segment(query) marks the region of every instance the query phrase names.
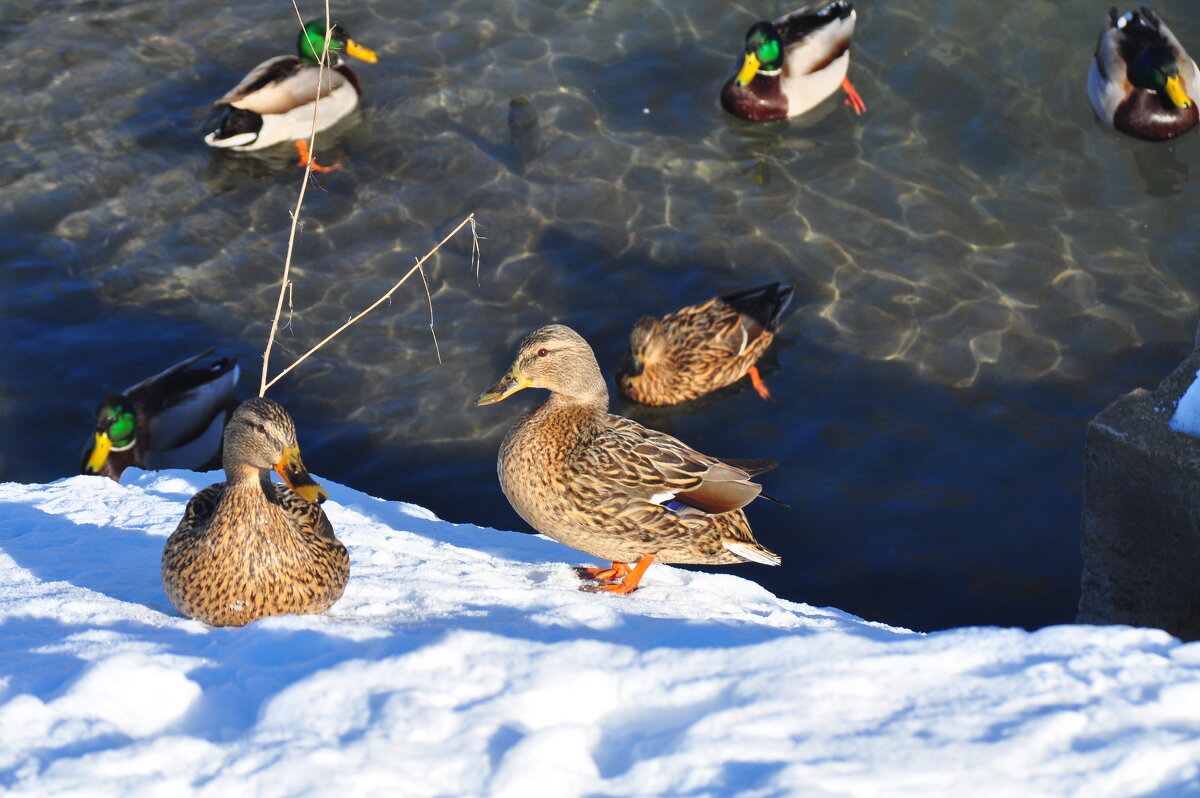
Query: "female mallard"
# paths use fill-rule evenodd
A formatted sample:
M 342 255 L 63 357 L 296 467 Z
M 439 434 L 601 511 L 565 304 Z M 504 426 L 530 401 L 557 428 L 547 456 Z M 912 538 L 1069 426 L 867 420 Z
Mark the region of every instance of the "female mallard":
M 847 77 L 850 42 L 855 29 L 856 15 L 849 0 L 819 0 L 772 22 L 759 21 L 747 31 L 744 51 L 737 72 L 726 81 L 721 92 L 721 104 L 726 111 L 752 121 L 772 121 L 799 115 L 811 109 L 842 87 L 847 95 L 846 102 L 860 115 L 866 105 Z
M 314 482 L 302 463 L 292 418 L 278 403 L 266 398 L 250 398 L 240 405 L 231 418 L 224 437 L 224 464 L 227 480 L 201 490 L 188 502 L 183 519 L 166 543 L 162 558 L 162 582 L 169 599 L 181 614 L 215 626 L 239 626 L 269 615 L 321 613 L 342 596 L 349 574 L 349 557 L 319 504 L 328 494 Z M 270 470 L 278 472 L 287 485 L 271 482 Z
M 1200 119 L 1192 94 L 1200 90 L 1200 71 L 1170 30 L 1154 12 L 1144 6 L 1119 16 L 1116 8 L 1111 8 L 1102 28 L 1089 72 L 1088 93 L 1097 116 L 1118 131 L 1146 140 L 1163 140 L 1175 137 L 1191 129 Z
M 516 512 L 538 532 L 596 557 L 612 561 L 612 568 L 579 570 L 580 575 L 602 581 L 596 589 L 625 594 L 634 590 L 651 562 L 720 564 L 749 561 L 778 566 L 780 558 L 756 542 L 741 508 L 759 495 L 762 487 L 749 478 L 776 465 L 772 460 L 725 460 L 701 454 L 676 439 L 607 412 L 607 388 L 591 347 L 574 331 L 562 325 L 548 325 L 526 336 L 508 373 L 476 402 L 476 406 L 495 403 L 527 387 L 547 388 L 551 395 L 541 406 L 519 418 L 504 439 L 497 459 L 501 488 Z
M 630 336 L 629 350 L 618 368 L 617 383 L 621 391 L 632 400 L 643 404 L 661 406 L 687 401 L 731 384 L 749 374 L 756 390 L 765 400 L 771 397 L 754 364 L 772 343 L 779 316 L 791 301 L 792 287 L 777 283 L 731 293 L 677 310 L 659 319 L 644 316 L 636 322 Z
M 234 395 L 239 372 L 235 359 L 225 357 L 207 358 L 215 349 L 209 349 L 131 387 L 120 394 L 110 394 L 100 402 L 96 416 L 94 434 L 84 448 L 81 473 L 103 475 L 118 481 L 125 468 L 132 466 L 147 469 L 179 468 L 197 470 L 208 470 L 220 467 L 222 436 L 227 421 L 238 403 Z
M 327 28 L 324 20 L 312 20 L 306 23 L 298 38 L 298 56 L 277 56 L 258 65 L 237 85 L 214 103 L 228 108 L 219 128 L 205 136 L 205 142 L 210 146 L 241 151 L 259 150 L 286 141 L 294 141 L 303 166 L 309 162 L 308 141 L 313 125 L 314 101 L 317 105 L 316 132 L 326 130 L 348 115 L 359 103 L 363 91 L 359 78 L 342 60 L 341 52 L 373 64 L 379 60 L 374 52 L 354 42 L 345 28 L 338 22 L 331 23 L 329 46 L 331 66 L 324 71 L 324 85 L 318 89 L 320 54 L 323 50 Z

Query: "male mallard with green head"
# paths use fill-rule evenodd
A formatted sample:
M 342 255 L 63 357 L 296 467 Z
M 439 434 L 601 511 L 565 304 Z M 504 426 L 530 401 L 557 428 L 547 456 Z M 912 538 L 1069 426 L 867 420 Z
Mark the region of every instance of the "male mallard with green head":
M 116 394 L 107 395 L 98 406 L 93 434 L 83 450 L 81 473 L 103 475 L 118 481 L 125 468 L 132 466 L 150 470 L 171 468 L 207 470 L 220 467 L 223 430 L 238 402 L 234 395 L 239 372 L 235 358 L 209 357 L 215 350 L 209 349 Z
M 1194 97 L 1200 89 L 1200 71 L 1168 27 L 1155 12 L 1143 6 L 1140 10 L 1118 14 L 1117 8 L 1111 8 L 1100 33 L 1088 79 L 1088 94 L 1097 116 L 1118 131 L 1146 140 L 1163 140 L 1175 137 L 1195 127 L 1200 118 Z
M 168 598 L 181 614 L 215 626 L 240 626 L 269 615 L 322 613 L 342 596 L 349 574 L 349 556 L 320 506 L 328 494 L 314 482 L 302 463 L 293 420 L 283 407 L 268 398 L 250 398 L 237 407 L 225 431 L 223 456 L 226 481 L 205 488 L 190 499 L 183 518 L 166 543 L 162 558 L 162 580 Z M 270 472 L 277 472 L 286 484 L 272 482 Z
M 674 404 L 693 399 L 731 384 L 749 374 L 753 386 L 763 399 L 772 398 L 754 365 L 770 346 L 780 315 L 790 302 L 793 292 L 792 287 L 775 282 L 761 287 L 733 292 L 676 310 L 660 318 L 641 317 L 631 331 L 629 349 L 618 368 L 616 382 L 623 394 L 642 404 L 658 406 Z
M 323 85 L 319 86 L 320 54 L 324 48 L 327 29 L 325 21 L 321 19 L 307 22 L 298 37 L 298 55 L 277 56 L 258 65 L 214 104 L 228 108 L 218 129 L 206 135 L 205 142 L 210 146 L 241 151 L 259 150 L 286 141 L 293 141 L 300 155 L 302 167 L 310 161 L 307 143 L 313 125 L 314 103 L 317 104 L 317 133 L 328 129 L 353 111 L 360 102 L 362 91 L 360 79 L 342 59 L 343 53 L 373 64 L 379 60 L 374 52 L 356 43 L 342 24 L 333 21 L 329 27 L 329 66 L 324 70 Z
M 721 92 L 721 104 L 726 111 L 751 121 L 772 121 L 799 115 L 808 111 L 842 87 L 847 95 L 846 102 L 860 115 L 866 105 L 847 77 L 850 43 L 855 28 L 856 14 L 849 0 L 819 0 L 771 22 L 758 21 L 749 29 L 737 71 L 725 83 Z
M 629 419 L 607 413 L 608 391 L 592 349 L 577 332 L 557 323 L 537 330 L 525 338 L 508 373 L 476 402 L 477 406 L 498 402 L 529 386 L 551 391 L 545 403 L 521 417 L 506 435 L 497 458 L 501 488 L 517 513 L 536 530 L 564 544 L 613 563 L 611 568 L 579 569 L 580 575 L 599 581 L 596 589 L 623 594 L 634 591 L 651 562 L 717 564 L 751 561 L 778 566 L 781 558 L 756 542 L 742 508 L 760 494 L 762 488 L 750 478 L 777 465 L 771 460 L 727 460 L 702 454 L 673 437 L 646 428 Z

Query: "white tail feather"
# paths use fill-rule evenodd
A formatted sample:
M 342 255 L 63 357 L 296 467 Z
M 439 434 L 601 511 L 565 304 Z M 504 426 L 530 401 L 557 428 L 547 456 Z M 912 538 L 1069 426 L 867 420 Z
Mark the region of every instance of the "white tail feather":
M 736 556 L 745 560 L 778 567 L 781 563 L 781 558 L 773 553 L 744 543 L 731 541 L 722 541 L 723 546 Z

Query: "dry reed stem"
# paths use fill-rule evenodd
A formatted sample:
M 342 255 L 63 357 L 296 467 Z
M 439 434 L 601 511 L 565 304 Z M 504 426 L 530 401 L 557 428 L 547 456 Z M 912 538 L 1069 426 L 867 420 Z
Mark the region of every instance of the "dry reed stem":
M 416 272 L 420 271 L 424 280 L 423 264 L 464 227 L 474 222 L 474 216 L 472 212 L 425 255 L 417 260 L 414 266 L 384 294 L 369 306 L 336 329 L 294 362 L 264 385 L 262 395 L 281 378 L 335 337 L 388 299 Z M 432 301 L 426 284 L 426 291 L 431 311 L 431 332 L 433 327 L 432 318 Z M 437 347 L 436 334 L 434 334 L 435 347 Z
M 305 172 L 295 208 L 291 213 L 292 219 L 279 296 L 264 354 L 260 385 L 260 397 L 281 378 L 339 334 L 388 299 L 416 270 L 421 273 L 430 312 L 430 329 L 439 365 L 442 361 L 434 323 L 433 303 L 425 273 L 422 265 L 469 222 L 473 238 L 471 258 L 478 282 L 480 263 L 479 239 L 474 214 L 469 215 L 411 268 L 393 287 L 371 305 L 349 320 L 268 381 L 270 353 L 276 336 L 285 294 L 289 297 L 289 310 L 291 306 L 291 291 L 290 270 L 299 218 L 316 155 L 315 140 L 317 121 L 317 105 L 314 101 L 313 118 L 308 141 L 310 158 L 305 167 Z M 322 85 L 329 60 L 329 44 L 331 37 L 331 18 L 329 0 L 325 0 L 326 35 L 318 75 L 318 88 Z M 304 26 L 304 20 L 296 1 L 291 0 L 302 31 Z
M 267 381 L 270 355 L 276 334 L 285 296 L 290 286 L 290 271 L 298 223 L 313 165 L 316 161 L 315 141 L 319 103 L 314 101 L 313 116 L 309 137 L 309 157 L 295 208 L 291 214 L 291 223 L 279 295 L 263 357 L 259 397 L 265 396 L 266 391 L 275 380 Z M 325 10 L 326 32 L 319 64 L 317 98 L 320 99 L 320 89 L 325 79 L 326 66 L 329 62 L 329 44 L 332 33 L 330 26 L 331 18 L 329 0 L 324 1 Z M 291 1 L 302 31 L 304 27 L 304 20 L 295 0 Z

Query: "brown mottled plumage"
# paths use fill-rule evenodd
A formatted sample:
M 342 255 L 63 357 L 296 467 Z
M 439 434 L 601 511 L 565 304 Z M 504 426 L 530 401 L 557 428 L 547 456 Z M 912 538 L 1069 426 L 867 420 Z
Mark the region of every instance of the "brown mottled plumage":
M 693 399 L 731 384 L 747 375 L 771 343 L 780 315 L 790 301 L 793 291 L 791 287 L 777 283 L 731 293 L 677 310 L 659 319 L 643 317 L 637 321 L 631 333 L 629 349 L 618 369 L 616 382 L 622 393 L 638 403 L 657 406 L 674 404 Z M 764 398 L 770 398 L 754 370 L 755 387 Z
M 756 542 L 741 508 L 758 496 L 762 488 L 749 478 L 776 465 L 770 460 L 725 460 L 701 454 L 675 438 L 643 427 L 630 419 L 608 414 L 608 391 L 591 348 L 576 332 L 562 325 L 550 325 L 533 332 L 524 341 L 508 374 L 477 401 L 477 405 L 494 403 L 526 387 L 547 388 L 551 393 L 546 402 L 517 421 L 501 444 L 497 467 L 502 489 L 516 511 L 537 531 L 588 554 L 613 561 L 613 569 L 585 569 L 591 577 L 609 579 L 630 574 L 623 582 L 599 585 L 601 589 L 624 593 L 633 590 L 650 561 L 715 564 L 753 561 L 777 566 L 780 558 Z M 639 561 L 632 573 L 626 563 Z
M 239 626 L 269 615 L 320 613 L 341 597 L 349 575 L 349 557 L 320 506 L 327 494 L 311 479 L 300 458 L 293 421 L 283 407 L 268 398 L 250 398 L 238 407 L 225 430 L 224 465 L 228 481 L 206 487 L 189 501 L 183 519 L 165 544 L 162 560 L 162 577 L 165 591 L 175 607 L 184 615 L 215 626 Z M 288 484 L 272 483 L 269 471 L 276 470 Z

